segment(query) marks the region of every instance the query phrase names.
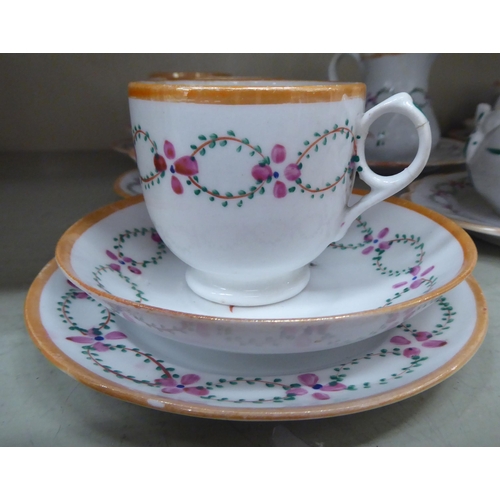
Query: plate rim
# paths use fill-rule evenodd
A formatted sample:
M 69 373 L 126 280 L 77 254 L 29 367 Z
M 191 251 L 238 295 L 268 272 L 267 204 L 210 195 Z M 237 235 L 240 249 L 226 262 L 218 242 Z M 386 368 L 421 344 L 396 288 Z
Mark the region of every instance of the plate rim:
M 465 280 L 475 298 L 477 315 L 476 322 L 472 331 L 464 346 L 451 358 L 438 368 L 412 382 L 379 394 L 359 398 L 353 401 L 340 402 L 318 406 L 307 406 L 291 408 L 262 409 L 258 408 L 226 408 L 174 400 L 167 397 L 160 397 L 135 391 L 91 372 L 59 349 L 53 341 L 42 322 L 39 305 L 42 292 L 53 274 L 60 270 L 55 259 L 51 259 L 39 273 L 29 288 L 24 307 L 24 317 L 27 330 L 34 344 L 48 360 L 59 369 L 79 382 L 97 391 L 124 401 L 151 409 L 188 416 L 221 420 L 252 421 L 279 421 L 308 420 L 347 415 L 366 411 L 393 404 L 416 395 L 437 385 L 455 373 L 471 359 L 482 344 L 488 330 L 488 306 L 483 292 L 475 278 L 471 275 Z M 150 402 L 157 401 L 156 405 Z

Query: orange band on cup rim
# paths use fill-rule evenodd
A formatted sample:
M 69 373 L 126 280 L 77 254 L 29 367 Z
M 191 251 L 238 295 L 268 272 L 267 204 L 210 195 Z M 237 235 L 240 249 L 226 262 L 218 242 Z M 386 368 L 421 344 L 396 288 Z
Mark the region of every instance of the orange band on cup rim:
M 234 78 L 224 80 L 161 82 L 151 81 L 131 82 L 128 87 L 129 98 L 152 101 L 183 102 L 213 104 L 275 104 L 298 103 L 337 102 L 345 99 L 360 98 L 364 100 L 366 95 L 366 87 L 364 83 L 309 81 L 275 80 L 250 80 Z

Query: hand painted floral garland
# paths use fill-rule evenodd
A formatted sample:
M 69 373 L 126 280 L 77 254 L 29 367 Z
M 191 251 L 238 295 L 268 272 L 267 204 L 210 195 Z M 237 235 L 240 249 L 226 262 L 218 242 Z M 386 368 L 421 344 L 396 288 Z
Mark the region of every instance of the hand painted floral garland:
M 57 304 L 57 309 L 63 322 L 71 332 L 77 331 L 79 335 L 70 335 L 65 339 L 82 345 L 81 354 L 87 359 L 89 364 L 118 379 L 149 387 L 174 397 L 180 394 L 187 394 L 195 398 L 216 401 L 220 403 L 249 403 L 257 405 L 265 403 L 279 404 L 299 398 L 303 400 L 309 398 L 318 401 L 328 401 L 335 398 L 335 394 L 344 391 L 368 390 L 375 385 L 386 385 L 411 373 L 420 367 L 428 360 L 428 356 L 422 354 L 422 350 L 439 348 L 447 345 L 447 341 L 439 337 L 449 329 L 456 314 L 452 306 L 444 296 L 437 301 L 443 316 L 431 331 L 420 331 L 412 327 L 411 322 L 397 326 L 401 333 L 393 336 L 388 340 L 391 345 L 319 373 L 303 373 L 298 375 L 275 378 L 253 377 L 233 377 L 209 379 L 210 375 L 201 376 L 167 364 L 153 355 L 127 344 L 127 335 L 120 331 L 110 331 L 109 325 L 114 322 L 112 313 L 106 313 L 104 319 L 97 326 L 79 327 L 79 320 L 88 322 L 90 317 L 103 313 L 103 306 L 68 281 L 69 288 Z M 389 356 L 400 357 L 404 361 L 399 369 L 377 380 L 354 384 L 349 384 L 349 379 L 356 373 L 356 369 L 375 359 Z M 134 375 L 112 367 L 105 359 L 106 354 L 132 355 L 152 367 L 151 377 L 138 378 Z M 263 387 L 270 395 L 266 397 L 252 398 L 247 399 L 231 397 L 231 388 L 241 384 Z M 87 308 L 79 309 L 82 318 L 76 319 L 69 314 L 69 308 L 73 302 L 85 299 Z
M 169 171 L 171 173 L 170 182 L 172 190 L 179 195 L 184 194 L 184 184 L 190 187 L 196 196 L 205 194 L 211 202 L 219 200 L 224 208 L 233 200 L 240 208 L 246 199 L 251 200 L 257 195 L 266 194 L 266 187 L 273 183 L 272 190 L 274 197 L 281 198 L 297 191 L 308 194 L 313 198 L 323 198 L 327 191 L 335 192 L 338 183 L 345 183 L 347 177 L 352 178 L 358 161 L 356 141 L 347 119 L 344 126 L 335 125 L 331 130 L 324 130 L 323 133 L 316 132 L 313 139 L 304 141 L 305 150 L 298 152 L 298 159 L 288 164 L 281 173 L 277 168 L 272 169 L 271 164 L 276 166 L 285 162 L 287 155 L 285 147 L 277 143 L 269 156 L 264 154 L 261 147 L 253 144 L 246 138 L 238 138 L 232 129 L 222 136 L 215 134 L 197 136 L 200 143 L 191 145 L 191 154 L 178 157 L 174 145 L 166 139 L 163 145 L 163 156 L 159 151 L 156 141 L 139 125 L 134 126 L 132 132 L 135 146 L 140 139 L 148 142 L 153 159 L 154 171 L 140 177 L 145 190 L 159 184 Z M 208 187 L 201 183 L 199 176 L 199 158 L 204 156 L 212 149 L 219 147 L 226 148 L 231 144 L 236 145 L 236 154 L 246 150 L 250 157 L 256 157 L 259 161 L 251 168 L 251 175 L 256 183 L 252 186 L 240 189 L 235 192 L 221 192 L 217 189 Z M 319 187 L 314 187 L 302 181 L 302 170 L 307 159 L 330 141 L 335 141 L 339 136 L 354 143 L 351 159 L 341 175 Z

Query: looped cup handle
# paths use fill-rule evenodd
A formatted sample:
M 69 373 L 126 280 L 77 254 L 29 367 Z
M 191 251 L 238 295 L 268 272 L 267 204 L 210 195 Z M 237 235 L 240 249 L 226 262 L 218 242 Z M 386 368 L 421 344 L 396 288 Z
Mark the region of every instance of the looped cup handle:
M 356 204 L 346 209 L 343 230 L 337 240 L 344 236 L 350 226 L 358 216 L 369 208 L 395 194 L 407 186 L 421 173 L 427 162 L 431 151 L 431 131 L 429 123 L 426 117 L 414 104 L 408 93 L 402 92 L 387 99 L 364 113 L 358 128 L 358 134 L 360 138 L 358 142 L 358 173 L 360 177 L 371 189 L 369 193 L 361 198 Z M 415 157 L 408 167 L 401 172 L 390 176 L 383 176 L 375 174 L 367 165 L 365 154 L 365 143 L 371 124 L 378 118 L 387 113 L 399 113 L 409 118 L 416 128 L 418 135 L 418 149 Z

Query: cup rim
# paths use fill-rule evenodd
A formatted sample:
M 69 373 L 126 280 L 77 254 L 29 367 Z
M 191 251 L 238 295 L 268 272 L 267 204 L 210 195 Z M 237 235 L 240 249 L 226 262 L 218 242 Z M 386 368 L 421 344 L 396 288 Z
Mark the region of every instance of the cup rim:
M 366 95 L 366 84 L 359 82 L 337 82 L 318 80 L 270 79 L 260 78 L 236 78 L 165 81 L 140 81 L 130 82 L 128 86 L 128 93 L 129 99 L 152 101 L 173 102 L 186 102 L 202 104 L 269 104 L 333 102 L 356 98 L 365 99 Z

